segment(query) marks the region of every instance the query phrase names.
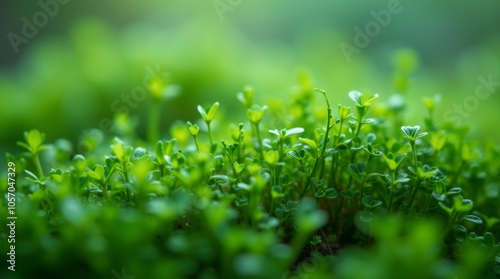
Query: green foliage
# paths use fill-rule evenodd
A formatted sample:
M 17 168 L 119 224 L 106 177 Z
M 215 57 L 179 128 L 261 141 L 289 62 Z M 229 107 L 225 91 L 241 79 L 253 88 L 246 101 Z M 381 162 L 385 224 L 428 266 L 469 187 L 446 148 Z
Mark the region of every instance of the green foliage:
M 197 110 L 207 126 L 209 145 L 199 138 L 202 134 L 197 124 L 183 122 L 171 130 L 172 138 L 145 143 L 134 137 L 119 136 L 94 142 L 80 154 L 73 152 L 71 145 L 60 141 L 50 145 L 44 145 L 44 135 L 35 130 L 25 133 L 25 141 L 18 143 L 29 152 L 15 156 L 7 153 L 7 160 L 18 165 L 17 212 L 19 218 L 17 259 L 21 263 L 30 263 L 30 268 L 17 271 L 16 278 L 32 278 L 39 276 L 82 278 L 109 278 L 111 270 L 126 268 L 128 274 L 146 278 L 281 278 L 292 275 L 322 278 L 384 278 L 406 278 L 410 271 L 414 278 L 488 278 L 498 273 L 498 243 L 500 212 L 497 157 L 487 154 L 498 154 L 498 147 L 467 140 L 461 127 L 442 128 L 435 122 L 428 138 L 419 126 L 403 126 L 380 114 L 370 115 L 370 108 L 379 95 L 368 96 L 355 90 L 348 94 L 356 106 L 353 114 L 348 106 L 339 105 L 335 116 L 325 91 L 313 88 L 310 80 L 302 76 L 300 91 L 284 106 L 288 114 L 282 118 L 271 109 L 253 103 L 254 91 L 249 87 L 236 96 L 248 113 L 238 124 L 216 117 L 220 105 L 216 101 L 208 110 L 198 105 Z M 405 74 L 414 67 L 412 58 L 404 58 L 399 66 Z M 323 94 L 325 105 L 317 108 L 314 101 L 318 93 Z M 45 175 L 38 156 L 42 153 L 48 157 Z M 7 199 L 2 199 L 1 218 L 6 218 Z M 6 192 L 8 180 L 2 177 L 0 191 Z M 216 118 L 222 128 L 211 131 L 211 124 Z M 38 175 L 34 174 L 26 158 L 32 158 Z M 315 270 L 302 268 L 313 260 L 316 266 Z M 338 255 L 338 250 L 354 246 Z

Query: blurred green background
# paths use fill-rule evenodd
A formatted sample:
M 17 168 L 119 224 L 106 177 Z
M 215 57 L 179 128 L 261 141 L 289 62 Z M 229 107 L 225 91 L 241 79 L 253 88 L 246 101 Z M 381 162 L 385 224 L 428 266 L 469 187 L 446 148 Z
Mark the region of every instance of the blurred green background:
M 286 99 L 291 86 L 297 84 L 297 75 L 303 71 L 310 73 L 315 85 L 328 91 L 332 102 L 352 105 L 346 95 L 352 89 L 380 94 L 383 102 L 395 93 L 393 57 L 399 49 L 411 49 L 420 59 L 420 67 L 411 77 L 412 82 L 408 91 L 409 109 L 408 125 L 422 123 L 423 97 L 442 94 L 442 101 L 436 112 L 436 119 L 457 119 L 458 113 L 447 111 L 469 100 L 474 108 L 458 118 L 462 123 L 472 125 L 474 134 L 499 142 L 500 134 L 494 127 L 499 116 L 500 91 L 496 87 L 485 100 L 473 101 L 479 75 L 500 82 L 500 32 L 499 1 L 373 1 L 249 1 L 212 1 L 85 1 L 69 0 L 15 1 L 2 2 L 1 16 L 0 65 L 0 154 L 19 151 L 15 144 L 25 130 L 36 128 L 46 133 L 49 143 L 60 137 L 76 141 L 85 129 L 98 128 L 101 119 L 112 118 L 122 94 L 129 95 L 136 86 L 141 86 L 148 68 L 170 73 L 170 79 L 182 88 L 182 95 L 164 104 L 162 114 L 162 134 L 166 136 L 170 124 L 175 120 L 194 121 L 199 117 L 195 105 L 220 102 L 225 115 L 239 115 L 245 111 L 234 95 L 248 84 L 255 88 L 257 102 L 263 104 L 269 97 Z M 374 18 L 373 13 L 388 9 L 388 5 L 396 5 L 401 12 L 392 15 L 386 26 L 382 26 L 363 48 L 346 59 L 340 45 L 346 43 L 355 46 L 356 26 L 363 30 Z M 144 136 L 148 100 L 129 106 L 130 114 L 137 118 L 139 135 Z M 39 24 L 35 35 L 17 42 L 18 53 L 13 46 L 13 35 L 22 36 L 27 21 Z M 52 2 L 50 15 L 42 8 Z M 235 118 L 238 123 L 245 118 Z

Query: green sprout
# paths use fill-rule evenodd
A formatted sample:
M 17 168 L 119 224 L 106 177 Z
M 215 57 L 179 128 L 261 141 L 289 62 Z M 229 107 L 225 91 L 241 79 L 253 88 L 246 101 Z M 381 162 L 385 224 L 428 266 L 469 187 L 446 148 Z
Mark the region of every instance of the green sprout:
M 327 106 L 327 118 L 326 129 L 321 149 L 321 151 L 318 150 L 318 145 L 312 140 L 305 138 L 299 138 L 300 141 L 308 145 L 312 148 L 315 153 L 315 160 L 313 168 L 309 174 L 302 192 L 301 195 L 303 197 L 307 194 L 309 190 L 309 186 L 319 167 L 324 161 L 328 143 L 329 137 L 329 133 L 332 127 L 331 121 L 333 117 L 332 114 L 332 110 L 325 91 L 320 89 L 313 89 L 316 91 L 322 93 L 325 99 Z M 320 179 L 322 177 L 323 171 L 323 167 L 321 167 Z
M 414 167 L 416 177 L 414 186 L 409 203 L 407 209 L 407 213 L 411 209 L 416 195 L 420 186 L 422 177 L 418 162 L 417 155 L 416 144 L 416 140 L 425 136 L 429 133 L 425 132 L 419 134 L 420 126 L 402 126 L 401 128 L 406 138 L 409 142 L 412 150 Z
M 251 108 L 247 109 L 247 116 L 252 126 L 252 128 L 257 139 L 257 143 L 258 149 L 260 156 L 261 160 L 263 158 L 262 141 L 259 124 L 261 121 L 267 108 L 267 106 L 265 106 L 253 105 Z
M 198 142 L 197 137 L 199 130 L 199 126 L 197 124 L 193 124 L 189 121 L 187 122 L 188 128 L 188 129 L 194 140 L 196 147 L 196 148 L 198 152 L 200 151 Z
M 413 158 L 415 168 L 416 170 L 418 166 L 417 163 L 417 152 L 415 146 L 415 144 L 416 140 L 427 135 L 428 134 L 427 132 L 419 133 L 418 133 L 420 129 L 420 126 L 416 125 L 418 126 L 402 126 L 401 129 L 403 132 L 406 138 L 409 142 L 412 150 Z
M 203 121 L 205 122 L 207 126 L 210 143 L 210 149 L 212 149 L 217 146 L 215 146 L 213 141 L 211 128 L 211 124 L 214 119 L 219 107 L 219 102 L 215 102 L 208 110 L 208 113 L 202 106 L 198 105 L 197 108 L 198 111 L 202 117 Z
M 49 147 L 43 144 L 46 135 L 42 133 L 37 130 L 32 130 L 24 133 L 25 142 L 17 142 L 18 145 L 24 147 L 28 151 L 32 158 L 38 173 L 39 180 L 44 181 L 44 176 L 39 157 L 40 152 L 45 150 Z

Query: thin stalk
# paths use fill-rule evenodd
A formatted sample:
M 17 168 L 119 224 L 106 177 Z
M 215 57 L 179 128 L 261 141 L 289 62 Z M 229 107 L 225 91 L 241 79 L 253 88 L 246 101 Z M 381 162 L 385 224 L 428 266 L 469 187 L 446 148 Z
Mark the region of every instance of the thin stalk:
M 323 147 L 322 152 L 320 157 L 324 157 L 325 152 L 328 141 L 328 137 L 331 127 L 332 110 L 328 100 L 326 96 L 326 92 L 322 91 L 321 91 L 323 94 L 325 98 L 327 105 L 327 124 L 325 133 L 325 137 L 323 143 Z
M 338 162 L 339 152 L 338 152 L 333 155 L 332 156 L 332 162 L 331 171 L 332 181 L 334 188 L 338 188 L 336 187 L 337 185 L 336 175 L 338 168 Z M 339 130 L 337 136 L 334 140 L 333 147 L 335 148 L 341 135 L 342 130 L 344 122 L 342 119 L 340 122 Z
M 200 152 L 198 141 L 197 137 L 196 136 L 192 137 L 194 138 L 195 145 L 198 153 L 199 152 Z
M 211 130 L 211 122 L 206 122 L 207 126 L 207 129 L 209 137 L 210 144 L 210 148 L 213 148 L 211 147 L 215 144 L 213 144 L 213 140 Z
M 319 177 L 321 177 L 319 178 L 323 177 L 323 175 L 325 167 L 325 160 L 322 160 L 320 171 Z
M 280 162 L 282 160 L 284 156 L 283 152 L 284 146 L 284 142 L 283 144 L 284 139 L 280 138 L 279 141 L 278 146 L 279 144 L 279 156 L 280 160 L 279 158 Z
M 271 172 L 272 177 L 273 181 L 272 180 L 274 186 L 275 185 L 279 185 L 278 172 L 278 166 L 276 165 L 272 167 Z
M 309 175 L 305 186 L 301 196 L 304 197 L 307 193 L 309 189 L 309 185 L 312 177 L 314 176 L 318 166 L 319 166 L 320 162 L 324 160 L 325 156 L 324 155 L 326 151 L 326 148 L 328 140 L 328 135 L 331 128 L 330 123 L 332 114 L 331 111 L 332 111 L 328 100 L 324 91 L 319 91 L 324 95 L 327 105 L 328 109 L 327 110 L 327 124 L 325 133 L 325 137 L 323 141 L 323 146 L 321 152 L 321 153 L 317 158 L 313 167 L 313 169 Z
M 418 166 L 417 161 L 417 153 L 415 147 L 415 141 L 410 141 L 410 143 L 413 155 L 413 161 L 415 169 L 416 171 Z
M 388 207 L 388 214 L 390 214 L 392 207 L 393 203 L 394 195 L 395 190 L 393 188 L 391 191 L 390 199 Z M 394 184 L 393 187 L 395 186 Z
M 234 161 L 233 163 L 232 157 L 229 153 L 227 149 L 228 148 L 224 148 L 226 149 L 226 155 L 228 159 L 229 163 L 231 166 L 235 178 L 237 183 L 241 182 L 240 181 L 239 175 L 236 170 L 234 166 Z
M 363 119 L 362 118 L 359 122 L 359 124 L 356 131 L 354 140 L 357 141 L 358 141 L 359 134 L 361 129 Z M 355 159 L 356 154 L 356 150 L 352 150 L 351 158 L 350 160 L 350 164 L 353 164 Z M 352 183 L 353 178 L 351 175 L 349 178 L 348 187 L 350 187 Z
M 308 175 L 306 183 L 301 194 L 301 197 L 304 197 L 307 193 L 309 190 L 309 188 L 310 182 L 315 173 L 318 166 L 318 162 L 320 161 L 320 157 L 322 156 L 319 156 L 315 161 L 313 168 L 309 175 Z
M 126 183 L 130 183 L 129 180 L 128 172 L 127 168 L 126 163 L 124 163 L 122 164 L 124 177 Z M 130 201 L 131 197 L 131 194 L 129 189 L 127 187 L 126 191 L 126 195 L 128 200 Z
M 361 122 L 364 121 L 364 117 L 363 119 L 360 119 L 359 124 L 357 127 L 357 130 L 356 131 L 354 140 L 358 142 L 359 136 L 360 131 L 363 123 Z
M 258 144 L 258 148 L 261 161 L 262 159 L 263 161 L 263 157 L 262 142 L 261 137 L 259 129 L 258 123 L 252 123 L 255 125 L 253 125 L 256 137 L 257 137 Z
M 284 158 L 283 149 L 284 149 L 283 145 L 283 139 L 279 139 L 279 162 L 282 162 Z M 279 179 L 279 175 L 280 177 L 282 167 L 281 165 L 277 165 L 275 168 L 275 174 L 276 180 L 275 185 L 278 185 Z
M 412 207 L 414 200 L 416 196 L 416 194 L 420 185 L 420 180 L 418 179 L 416 183 L 415 188 L 413 190 L 412 195 L 409 202 L 408 208 L 406 210 L 406 214 L 408 214 L 411 207 Z
M 321 157 L 323 157 L 321 161 L 321 168 L 319 176 L 319 178 L 323 177 L 323 175 L 325 167 L 325 157 L 324 155 L 326 151 L 326 147 L 328 142 L 329 134 L 329 133 L 331 129 L 330 125 L 331 119 L 331 109 L 329 105 L 328 106 L 328 114 L 327 127 L 325 133 L 325 137 L 323 143 L 323 148 Z
M 161 102 L 151 101 L 150 109 L 149 112 L 148 133 L 148 141 L 152 144 L 154 144 L 159 138 L 159 130 L 161 114 Z
M 163 177 L 165 174 L 165 166 L 164 164 L 160 164 L 158 165 L 160 172 L 160 177 Z
M 415 186 L 413 190 L 412 195 L 409 202 L 406 212 L 406 214 L 408 214 L 410 209 L 412 206 L 420 185 L 420 181 L 418 173 L 418 167 L 417 154 L 415 146 L 415 141 L 410 141 L 410 143 L 412 150 L 413 155 L 414 167 L 416 172 L 417 178 Z
M 364 187 L 366 180 L 368 177 L 368 175 L 365 175 L 363 179 L 360 184 L 361 185 L 361 189 L 360 194 L 361 192 L 360 198 L 360 202 L 362 198 L 363 198 L 364 194 L 364 188 L 366 187 Z
M 44 176 L 43 172 L 39 158 L 38 153 L 34 153 L 36 154 L 32 154 L 33 156 L 34 163 L 37 169 L 38 175 L 39 173 L 39 178 L 40 180 L 44 180 Z
M 442 234 L 441 237 L 442 238 L 446 237 L 446 236 L 452 228 L 452 227 L 456 220 L 455 220 L 456 218 L 452 215 L 454 214 L 449 213 L 448 216 L 448 220 L 446 228 L 444 229 Z
M 241 162 L 243 158 L 242 159 L 243 143 L 243 133 L 244 132 L 240 131 L 240 134 L 238 138 L 238 152 L 237 161 L 240 162 Z

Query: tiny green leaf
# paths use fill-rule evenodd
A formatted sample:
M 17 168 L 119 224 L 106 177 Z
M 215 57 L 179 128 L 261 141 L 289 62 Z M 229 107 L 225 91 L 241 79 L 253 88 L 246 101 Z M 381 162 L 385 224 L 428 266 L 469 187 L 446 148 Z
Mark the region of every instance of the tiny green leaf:
M 484 235 L 484 241 L 487 247 L 494 247 L 496 244 L 494 236 L 491 232 L 486 232 Z
M 215 102 L 211 107 L 208 112 L 207 115 L 207 120 L 205 121 L 212 121 L 214 119 L 219 107 L 219 102 Z
M 319 190 L 315 193 L 315 197 L 320 198 L 324 197 L 325 196 L 325 192 L 323 190 Z
M 305 131 L 304 128 L 300 127 L 296 127 L 294 128 L 293 128 L 286 130 L 285 137 L 296 134 L 303 133 Z
M 156 143 L 155 148 L 155 153 L 157 160 L 160 164 L 164 164 L 165 163 L 164 156 L 164 146 L 163 141 L 160 140 Z
M 347 190 L 346 191 L 342 191 L 341 194 L 341 196 L 347 199 L 352 199 L 354 196 L 352 192 L 353 191 Z
M 278 163 L 279 159 L 279 152 L 275 150 L 271 150 L 264 153 L 264 159 L 270 166 L 274 166 Z
M 388 155 L 382 154 L 382 155 L 390 170 L 392 171 L 396 170 L 406 156 L 406 153 L 398 154 L 400 155 L 394 156 L 394 154 L 390 152 L 386 154 Z
M 433 190 L 432 195 L 436 200 L 441 201 L 445 201 L 446 197 L 446 195 L 441 193 L 438 193 L 434 191 Z
M 362 106 L 361 96 L 362 96 L 361 92 L 354 90 L 353 90 L 348 93 L 349 98 L 359 106 Z
M 431 133 L 430 139 L 430 143 L 432 147 L 435 151 L 440 151 L 444 146 L 447 140 L 447 136 L 442 131 L 439 131 Z
M 189 121 L 187 122 L 189 131 L 192 136 L 197 136 L 199 132 L 200 129 L 198 125 L 197 124 L 193 124 Z
M 216 185 L 219 185 L 223 187 L 227 187 L 231 182 L 231 179 L 226 175 L 215 175 L 211 177 L 210 176 L 210 180 L 215 182 Z
M 240 164 L 236 162 L 235 161 L 233 165 L 235 170 L 237 174 L 240 174 L 244 168 L 244 164 Z
M 267 106 L 262 106 L 262 107 L 258 105 L 253 105 L 252 108 L 248 109 L 247 112 L 247 116 L 250 121 L 251 122 L 255 124 L 259 123 L 262 119 L 264 114 L 267 109 Z
M 104 181 L 105 175 L 104 167 L 101 165 L 96 165 L 95 169 L 93 170 L 88 170 L 87 173 L 88 176 L 100 182 Z
M 416 125 L 417 126 L 402 126 L 401 129 L 405 135 L 406 138 L 411 141 L 415 141 L 419 136 L 418 133 L 420 129 L 420 126 Z
M 39 180 L 37 176 L 33 173 L 27 170 L 25 170 L 25 174 L 26 173 L 35 180 L 39 181 L 37 180 Z
M 25 142 L 17 142 L 18 145 L 23 147 L 28 150 L 31 154 L 36 154 L 46 149 L 48 147 L 42 144 L 45 138 L 45 134 L 42 133 L 37 130 L 31 130 L 28 132 L 24 132 L 24 134 Z
M 313 150 L 317 151 L 318 147 L 315 141 L 312 140 L 307 138 L 303 138 L 299 137 L 299 141 L 300 141 L 305 144 L 310 146 Z
M 464 218 L 464 219 L 469 221 L 470 222 L 477 224 L 481 224 L 483 223 L 482 219 L 475 215 L 466 215 Z
M 447 192 L 447 195 L 454 195 L 458 194 L 462 192 L 462 189 L 458 187 L 455 187 L 451 189 Z
M 454 232 L 454 237 L 457 241 L 462 242 L 466 240 L 467 238 L 467 229 L 463 226 L 458 224 L 454 224 L 452 228 Z
M 329 188 L 325 190 L 325 197 L 329 199 L 334 199 L 338 197 L 338 193 L 337 193 L 336 189 L 332 188 Z
M 362 211 L 359 216 L 359 217 L 361 221 L 369 223 L 370 222 L 373 220 L 373 215 L 375 215 L 371 212 L 367 211 Z
M 454 210 L 457 212 L 469 212 L 473 207 L 473 203 L 471 200 L 467 199 L 462 199 L 464 198 L 460 195 L 458 195 L 454 197 L 454 203 L 453 201 L 454 206 Z
M 299 153 L 295 151 L 289 151 L 288 154 L 289 155 L 294 158 L 300 161 L 301 159 L 302 161 L 303 157 L 300 157 Z
M 276 185 L 271 188 L 271 194 L 273 198 L 273 199 L 282 197 L 284 196 L 283 191 L 281 187 L 277 185 Z
M 198 111 L 202 117 L 204 121 L 207 121 L 207 114 L 204 108 L 200 105 L 198 105 L 197 108 Z
M 351 117 L 350 110 L 352 109 L 349 107 L 343 106 L 339 104 L 338 111 L 339 117 L 341 121 L 342 121 Z

